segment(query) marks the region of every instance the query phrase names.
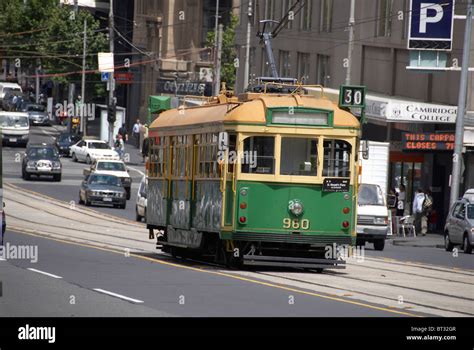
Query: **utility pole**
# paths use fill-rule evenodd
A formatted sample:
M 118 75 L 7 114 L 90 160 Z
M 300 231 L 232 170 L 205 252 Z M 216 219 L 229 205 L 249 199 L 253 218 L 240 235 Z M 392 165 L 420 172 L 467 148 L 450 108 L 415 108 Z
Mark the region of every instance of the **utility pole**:
M 250 41 L 251 25 L 253 13 L 253 5 L 252 0 L 249 0 L 248 7 L 248 17 L 247 30 L 246 47 L 246 51 L 245 64 L 244 71 L 243 90 L 247 89 L 249 83 L 249 79 L 250 51 Z
M 218 96 L 220 92 L 221 76 L 222 51 L 223 31 L 223 25 L 219 23 L 218 36 L 218 43 L 217 58 L 217 62 L 215 72 L 215 77 L 214 96 Z
M 87 119 L 88 117 L 86 111 L 85 102 L 85 98 L 86 70 L 86 62 L 87 40 L 87 21 L 85 18 L 84 22 L 83 45 L 83 60 L 82 64 L 83 68 L 82 73 L 82 80 L 81 93 L 82 99 L 81 104 L 82 102 L 81 109 L 81 126 L 80 130 L 83 136 L 87 136 Z
M 109 19 L 109 36 L 110 52 L 114 55 L 114 19 L 113 8 L 114 0 L 110 0 Z M 115 87 L 114 70 L 109 75 L 109 94 L 108 113 L 111 113 L 111 111 L 115 111 Z M 110 147 L 113 147 L 114 141 L 114 123 L 109 122 L 109 143 Z M 115 116 L 108 116 L 109 119 L 115 120 Z
M 40 76 L 39 78 L 41 62 L 40 59 L 37 59 L 36 75 L 35 90 L 35 100 L 37 105 L 39 103 L 40 85 Z
M 214 95 L 216 96 L 219 94 L 220 88 L 215 89 L 218 72 L 217 74 L 217 70 L 218 42 L 218 35 L 219 15 L 219 0 L 216 0 L 216 6 L 215 23 L 215 27 L 214 48 L 214 77 L 213 75 L 214 81 L 213 79 L 214 85 Z
M 452 206 L 459 196 L 460 183 L 461 177 L 461 170 L 463 159 L 462 148 L 463 150 L 464 128 L 464 117 L 466 110 L 466 103 L 467 91 L 469 64 L 471 44 L 472 17 L 473 13 L 472 0 L 467 0 L 467 11 L 465 27 L 462 64 L 460 85 L 458 101 L 458 111 L 456 121 L 455 144 L 453 158 L 453 168 L 451 182 L 450 206 Z
M 350 7 L 350 13 L 348 29 L 349 29 L 348 55 L 347 57 L 348 63 L 347 61 L 348 66 L 346 72 L 346 79 L 345 84 L 350 86 L 351 82 L 352 62 L 352 58 L 354 46 L 354 36 L 355 14 L 355 0 L 351 0 Z

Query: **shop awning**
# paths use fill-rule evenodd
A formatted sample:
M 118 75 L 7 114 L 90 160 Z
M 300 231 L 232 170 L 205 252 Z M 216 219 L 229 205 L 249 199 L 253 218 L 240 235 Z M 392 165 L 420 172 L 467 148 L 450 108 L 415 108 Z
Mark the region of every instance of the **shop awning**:
M 154 114 L 156 113 L 160 113 L 167 110 L 171 109 L 171 98 L 167 96 L 150 96 L 149 99 L 149 103 L 150 113 Z

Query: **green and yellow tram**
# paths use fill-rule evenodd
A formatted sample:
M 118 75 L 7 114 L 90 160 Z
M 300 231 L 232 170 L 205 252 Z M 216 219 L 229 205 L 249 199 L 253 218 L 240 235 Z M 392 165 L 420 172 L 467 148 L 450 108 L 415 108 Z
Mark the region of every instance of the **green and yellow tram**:
M 159 247 L 175 256 L 211 256 L 216 262 L 236 265 L 270 265 L 321 268 L 342 267 L 343 262 L 332 255 L 328 258 L 328 250 L 341 245 L 354 245 L 356 236 L 356 210 L 360 124 L 357 118 L 324 97 L 309 96 L 300 89 L 292 94 L 247 93 L 237 97 L 222 95 L 201 106 L 188 108 L 182 107 L 164 112 L 152 123 L 149 132 L 151 142 L 148 169 L 147 223 L 151 239 L 156 237 Z

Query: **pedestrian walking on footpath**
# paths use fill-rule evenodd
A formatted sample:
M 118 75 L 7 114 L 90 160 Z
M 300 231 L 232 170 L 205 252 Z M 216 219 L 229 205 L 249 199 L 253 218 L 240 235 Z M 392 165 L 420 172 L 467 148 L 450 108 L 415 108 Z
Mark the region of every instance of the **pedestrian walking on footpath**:
M 128 135 L 126 127 L 126 125 L 127 124 L 123 123 L 119 130 L 119 135 L 121 135 L 123 140 L 124 140 L 124 142 L 128 141 Z
M 119 134 L 117 134 L 115 144 L 114 144 L 116 152 L 118 153 L 121 160 L 123 160 L 124 152 L 124 144 L 122 136 Z
M 419 188 L 416 193 L 414 198 L 413 205 L 413 213 L 415 217 L 415 226 L 416 232 L 421 232 L 421 228 L 423 212 L 423 203 L 425 199 L 425 194 L 421 188 Z
M 426 190 L 425 193 L 425 197 L 422 206 L 421 227 L 421 232 L 423 236 L 425 236 L 428 230 L 428 218 L 431 214 L 433 207 L 433 201 L 432 194 L 430 190 Z
M 140 148 L 140 134 L 141 126 L 142 126 L 139 119 L 136 120 L 138 121 L 134 124 L 132 132 L 136 142 L 136 147 L 139 148 Z
M 404 216 L 406 197 L 406 189 L 404 185 L 402 184 L 401 184 L 399 189 L 397 203 L 397 207 L 396 216 L 402 217 Z
M 147 156 L 148 158 L 149 146 L 149 138 L 145 138 L 143 141 L 142 147 L 142 151 L 143 161 L 145 163 Z

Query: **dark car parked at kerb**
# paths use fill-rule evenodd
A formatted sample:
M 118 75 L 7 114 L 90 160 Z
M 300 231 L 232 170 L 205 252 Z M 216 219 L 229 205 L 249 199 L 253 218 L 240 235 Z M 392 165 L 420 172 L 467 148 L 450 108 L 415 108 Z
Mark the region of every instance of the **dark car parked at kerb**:
M 95 204 L 104 205 L 110 205 L 124 209 L 126 208 L 127 193 L 121 182 L 120 178 L 112 175 L 108 175 L 92 174 L 93 175 L 86 176 L 86 179 L 82 183 L 79 194 L 79 203 L 88 206 Z
M 62 169 L 62 165 L 59 157 L 59 153 L 55 145 L 42 143 L 44 144 L 28 144 L 22 163 L 22 178 L 25 180 L 30 180 L 32 175 L 39 176 L 52 176 L 54 181 L 61 181 Z

